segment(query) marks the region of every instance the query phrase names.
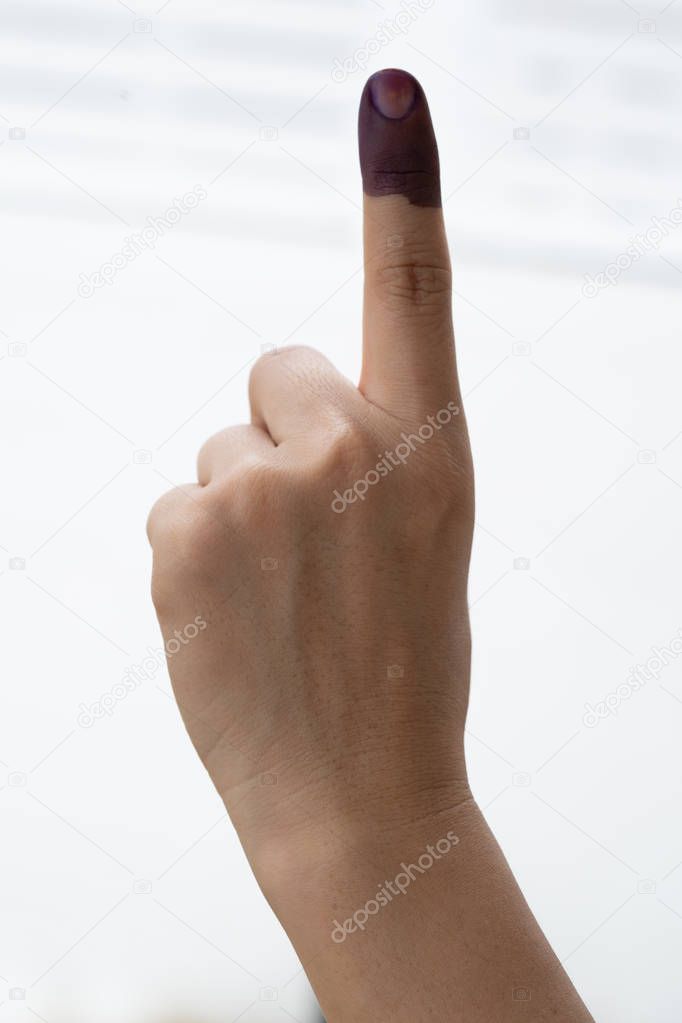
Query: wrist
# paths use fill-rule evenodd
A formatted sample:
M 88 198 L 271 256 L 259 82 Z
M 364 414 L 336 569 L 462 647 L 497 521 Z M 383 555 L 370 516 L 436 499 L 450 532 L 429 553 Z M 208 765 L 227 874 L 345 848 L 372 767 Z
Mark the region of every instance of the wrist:
M 424 794 L 419 803 L 395 805 L 380 820 L 351 815 L 343 816 L 327 814 L 306 826 L 245 848 L 262 891 L 295 944 L 306 948 L 332 938 L 335 925 L 350 920 L 369 903 L 372 911 L 399 899 L 428 872 L 445 870 L 447 860 L 453 857 L 464 833 L 469 835 L 480 814 L 467 785 L 452 785 L 448 793 L 441 791 Z
M 494 1019 L 506 1023 L 517 1018 L 513 993 L 519 986 L 533 990 L 533 1021 L 560 1018 L 573 1023 L 588 1023 L 592 1019 L 576 994 L 528 908 L 508 866 L 476 803 L 469 797 L 446 811 L 409 820 L 388 832 L 347 831 L 339 842 L 332 833 L 303 849 L 295 849 L 283 872 L 281 858 L 277 869 L 267 875 L 276 882 L 266 894 L 295 947 L 327 1018 L 335 1023 L 373 1023 L 378 1019 L 412 1021 L 438 1017 L 464 1023 Z

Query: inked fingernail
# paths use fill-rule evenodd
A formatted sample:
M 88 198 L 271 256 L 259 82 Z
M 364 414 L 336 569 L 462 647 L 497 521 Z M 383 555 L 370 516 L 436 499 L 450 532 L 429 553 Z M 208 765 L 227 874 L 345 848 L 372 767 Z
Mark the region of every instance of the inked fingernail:
M 396 69 L 386 69 L 375 74 L 367 82 L 360 102 L 359 123 L 360 157 L 364 191 L 368 196 L 404 195 L 413 205 L 441 207 L 440 175 L 437 145 L 426 98 L 418 81 L 407 72 Z
M 369 81 L 370 93 L 373 104 L 380 114 L 390 119 L 399 119 L 407 115 L 411 109 L 416 99 L 416 83 L 413 77 L 405 72 L 391 69 L 387 69 L 372 76 Z

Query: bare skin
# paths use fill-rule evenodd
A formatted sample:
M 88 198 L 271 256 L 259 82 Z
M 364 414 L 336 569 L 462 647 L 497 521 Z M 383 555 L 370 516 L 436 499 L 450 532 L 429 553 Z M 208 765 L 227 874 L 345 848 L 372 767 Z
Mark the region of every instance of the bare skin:
M 149 533 L 154 553 L 153 595 L 164 638 L 172 644 L 171 679 L 188 732 L 227 808 L 262 889 L 295 946 L 330 1023 L 445 1020 L 457 1023 L 545 1022 L 588 1023 L 591 1019 L 533 917 L 469 789 L 463 745 L 470 667 L 467 585 L 474 512 L 474 473 L 457 377 L 451 309 L 451 272 L 442 212 L 436 204 L 418 205 L 402 194 L 365 195 L 365 305 L 362 377 L 356 388 L 313 349 L 289 348 L 261 357 L 250 377 L 251 424 L 226 430 L 206 442 L 198 458 L 198 482 L 162 497 L 150 515 Z

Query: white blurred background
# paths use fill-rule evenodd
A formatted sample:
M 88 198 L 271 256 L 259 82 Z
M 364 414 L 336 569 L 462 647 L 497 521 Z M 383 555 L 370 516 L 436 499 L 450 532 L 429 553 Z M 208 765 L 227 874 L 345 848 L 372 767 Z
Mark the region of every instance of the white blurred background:
M 247 418 L 247 370 L 266 344 L 311 343 L 356 378 L 360 355 L 361 223 L 354 120 L 366 72 L 403 65 L 422 78 L 441 142 L 445 204 L 455 260 L 458 351 L 478 473 L 478 525 L 471 586 L 475 655 L 469 748 L 472 782 L 532 906 L 599 1023 L 677 1023 L 682 1015 L 682 853 L 680 755 L 682 659 L 671 661 L 594 728 L 584 724 L 585 704 L 601 702 L 682 628 L 681 227 L 650 228 L 678 207 L 681 189 L 682 2 L 634 5 L 625 0 L 436 1 L 422 11 L 417 0 L 242 0 L 168 0 L 158 9 L 146 0 L 5 0 L 0 9 L 0 201 L 3 216 L 0 321 L 2 687 L 0 705 L 0 1022 L 97 1020 L 309 1021 L 315 1013 L 299 963 L 256 888 L 235 836 L 179 722 L 165 670 L 155 671 L 105 718 L 83 728 L 79 707 L 101 699 L 160 642 L 148 594 L 147 509 L 160 492 L 193 477 L 196 449 L 215 430 Z M 207 197 L 93 294 L 83 285 L 137 234 L 198 185 Z M 649 251 L 595 295 L 582 287 L 649 230 Z M 358 63 L 386 24 L 396 38 L 353 73 L 332 75 L 337 61 Z

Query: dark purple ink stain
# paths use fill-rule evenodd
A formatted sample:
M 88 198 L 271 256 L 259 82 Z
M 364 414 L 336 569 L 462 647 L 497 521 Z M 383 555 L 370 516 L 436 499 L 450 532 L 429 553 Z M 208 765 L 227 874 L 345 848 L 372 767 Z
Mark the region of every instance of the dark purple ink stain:
M 440 171 L 437 145 L 427 102 L 420 84 L 413 76 L 403 70 L 388 69 L 375 73 L 368 81 L 361 97 L 359 116 L 359 135 L 360 157 L 364 192 L 369 196 L 404 195 L 414 205 L 429 207 L 441 207 Z

